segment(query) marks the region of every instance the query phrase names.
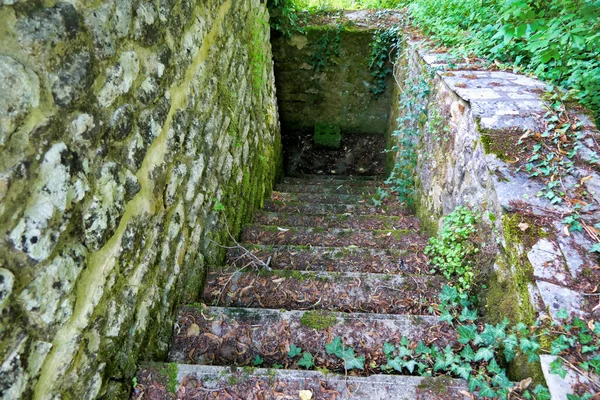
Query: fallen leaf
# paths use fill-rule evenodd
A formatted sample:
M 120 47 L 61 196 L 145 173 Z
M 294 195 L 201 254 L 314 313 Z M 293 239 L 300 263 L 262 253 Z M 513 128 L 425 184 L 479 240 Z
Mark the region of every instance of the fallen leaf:
M 522 391 L 528 388 L 532 382 L 532 378 L 530 377 L 520 381 L 519 386 L 520 390 Z
M 282 232 L 286 232 L 290 230 L 289 229 L 281 228 L 282 227 L 277 227 L 278 230 Z
M 591 321 L 588 321 L 587 325 L 590 330 L 593 331 L 595 330 L 595 321 L 593 320 L 589 320 Z
M 464 390 L 461 390 L 460 393 L 461 394 L 471 399 L 475 399 L 475 397 L 470 393 Z
M 188 328 L 186 333 L 186 337 L 194 337 L 198 336 L 200 332 L 200 328 L 198 324 L 192 323 L 189 328 Z
M 582 184 L 587 181 L 593 178 L 592 177 L 590 174 L 589 176 L 583 177 L 580 182 Z
M 569 226 L 568 228 L 568 226 L 564 226 L 564 232 L 566 236 L 570 236 Z
M 597 311 L 595 310 L 600 309 L 600 303 L 599 301 L 598 305 L 595 306 L 592 310 L 592 312 Z
M 522 222 L 523 223 L 519 223 L 518 226 L 522 231 L 526 231 L 529 227 L 529 224 Z
M 300 390 L 299 392 L 299 396 L 301 400 L 311 400 L 313 396 L 313 395 L 312 391 L 308 390 Z

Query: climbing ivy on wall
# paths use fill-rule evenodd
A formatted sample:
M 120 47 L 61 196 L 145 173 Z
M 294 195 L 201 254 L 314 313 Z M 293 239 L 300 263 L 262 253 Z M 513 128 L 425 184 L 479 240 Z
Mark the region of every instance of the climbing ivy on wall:
M 314 70 L 318 71 L 325 68 L 331 61 L 331 56 L 339 56 L 339 48 L 340 38 L 343 26 L 339 23 L 334 30 L 327 29 L 324 34 L 320 36 L 317 42 L 315 51 L 311 55 L 310 62 Z
M 390 28 L 378 29 L 374 34 L 371 46 L 371 53 L 369 59 L 369 67 L 372 75 L 375 80 L 376 84 L 371 90 L 375 96 L 382 94 L 387 88 L 386 79 L 392 72 L 391 63 L 397 58 L 400 42 L 400 27 L 392 27 Z
M 405 202 L 409 206 L 413 206 L 414 202 L 413 196 L 415 184 L 414 173 L 417 161 L 416 148 L 420 135 L 420 130 L 426 120 L 427 114 L 427 100 L 431 89 L 429 80 L 422 74 L 409 74 L 407 65 L 401 72 L 401 76 L 406 76 L 403 86 L 404 90 L 400 96 L 401 114 L 397 121 L 397 129 L 391 134 L 397 143 L 387 151 L 396 152 L 394 167 L 385 183 L 391 186 L 392 190 L 396 191 L 401 202 Z

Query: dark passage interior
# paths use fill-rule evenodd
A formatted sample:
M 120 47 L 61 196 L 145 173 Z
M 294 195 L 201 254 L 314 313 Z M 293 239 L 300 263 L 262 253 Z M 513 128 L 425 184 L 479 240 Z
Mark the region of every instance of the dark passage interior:
M 392 83 L 391 75 L 377 79 L 370 65 L 373 40 L 376 30 L 365 27 L 360 28 L 350 24 L 307 27 L 306 34 L 295 34 L 290 37 L 274 34 L 272 40 L 275 77 L 281 126 L 285 176 L 301 176 L 306 174 L 331 175 L 383 175 L 385 171 L 385 147 L 391 109 Z M 390 72 L 392 65 L 384 65 Z

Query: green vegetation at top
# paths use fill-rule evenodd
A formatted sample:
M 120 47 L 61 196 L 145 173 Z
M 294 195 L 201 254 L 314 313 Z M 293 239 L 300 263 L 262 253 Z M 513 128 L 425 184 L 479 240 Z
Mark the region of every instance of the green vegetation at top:
M 491 0 L 483 2 L 479 0 L 276 0 L 269 0 L 270 7 L 282 10 L 274 21 L 274 28 L 287 33 L 293 32 L 293 28 L 298 21 L 298 10 L 305 10 L 312 13 L 340 9 L 365 9 L 402 8 L 406 11 L 412 23 L 438 44 L 448 47 L 457 58 L 472 57 L 484 58 L 517 72 L 532 73 L 541 79 L 569 91 L 572 96 L 594 112 L 597 123 L 600 119 L 600 0 Z

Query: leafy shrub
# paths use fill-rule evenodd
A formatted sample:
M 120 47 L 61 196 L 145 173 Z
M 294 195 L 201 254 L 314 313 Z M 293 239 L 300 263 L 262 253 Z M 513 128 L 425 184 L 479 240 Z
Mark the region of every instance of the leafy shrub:
M 443 225 L 437 236 L 430 238 L 429 243 L 425 249 L 425 253 L 430 257 L 429 263 L 433 265 L 435 270 L 439 271 L 461 291 L 469 289 L 473 281 L 474 273 L 475 256 L 479 251 L 477 236 L 476 220 L 479 216 L 466 207 L 458 207 L 445 217 Z

